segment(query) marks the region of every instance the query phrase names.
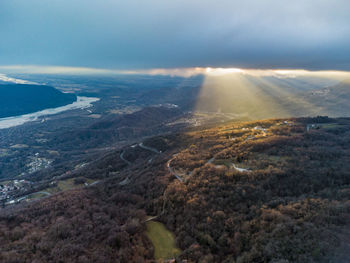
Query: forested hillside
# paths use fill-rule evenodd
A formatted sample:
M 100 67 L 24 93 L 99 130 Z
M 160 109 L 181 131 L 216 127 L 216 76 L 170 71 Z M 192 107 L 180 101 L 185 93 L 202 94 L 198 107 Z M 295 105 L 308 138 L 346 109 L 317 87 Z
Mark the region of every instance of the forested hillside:
M 199 132 L 190 133 L 194 141 L 189 147 L 177 154 L 172 163 L 173 169 L 183 175 L 184 183 L 175 182 L 166 189 L 167 209 L 163 219 L 169 228 L 175 232 L 180 246 L 185 252 L 182 257 L 195 261 L 199 258 L 206 258 L 206 262 L 232 262 L 232 258 L 239 262 L 328 262 L 342 242 L 338 235 L 342 228 L 348 228 L 350 205 L 350 176 L 349 172 L 350 142 L 349 120 L 334 120 L 325 118 L 263 121 L 254 123 L 231 124 Z
M 131 145 L 103 156 L 70 176 L 92 178 L 99 182 L 83 189 L 60 193 L 26 205 L 22 204 L 1 210 L 0 223 L 0 262 L 152 262 L 154 248 L 146 234 L 146 221 L 148 217 L 163 223 L 175 234 L 177 243 L 182 252 L 178 257 L 178 261 L 197 262 L 341 262 L 347 255 L 348 249 L 344 233 L 349 230 L 350 198 L 350 119 L 311 118 L 272 120 L 253 122 L 231 122 L 212 127 L 190 130 L 179 133 L 147 139 L 141 145 Z

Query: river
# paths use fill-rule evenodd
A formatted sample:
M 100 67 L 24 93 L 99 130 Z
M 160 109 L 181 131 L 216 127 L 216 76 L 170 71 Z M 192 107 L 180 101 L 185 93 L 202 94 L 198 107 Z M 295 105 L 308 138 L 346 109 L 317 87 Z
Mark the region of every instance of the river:
M 32 113 L 23 115 L 4 118 L 0 118 L 0 129 L 3 129 L 21 125 L 28 122 L 37 121 L 40 117 L 48 115 L 52 115 L 60 113 L 65 111 L 77 109 L 83 109 L 91 107 L 93 102 L 99 101 L 100 99 L 99 98 L 89 97 L 77 96 L 77 101 L 73 102 L 73 103 L 55 108 L 51 108 Z

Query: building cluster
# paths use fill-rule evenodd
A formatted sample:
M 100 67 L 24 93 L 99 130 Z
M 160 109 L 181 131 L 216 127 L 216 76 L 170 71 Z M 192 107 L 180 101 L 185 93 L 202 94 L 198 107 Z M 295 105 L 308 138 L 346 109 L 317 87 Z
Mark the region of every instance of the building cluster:
M 26 180 L 14 180 L 7 183 L 0 184 L 0 201 L 5 201 L 10 199 L 14 196 L 21 192 L 24 192 L 30 188 L 31 182 L 30 182 Z
M 28 173 L 30 174 L 38 171 L 42 169 L 44 169 L 50 167 L 52 160 L 47 160 L 49 159 L 39 157 L 39 153 L 36 153 L 34 157 L 30 157 L 30 161 L 27 165 L 28 169 Z
M 264 132 L 267 132 L 267 129 L 260 126 L 256 126 L 252 129 L 262 131 Z

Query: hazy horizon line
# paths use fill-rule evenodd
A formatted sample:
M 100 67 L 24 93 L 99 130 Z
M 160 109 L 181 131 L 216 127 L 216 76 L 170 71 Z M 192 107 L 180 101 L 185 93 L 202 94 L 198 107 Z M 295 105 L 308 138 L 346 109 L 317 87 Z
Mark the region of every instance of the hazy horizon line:
M 305 76 L 328 77 L 342 78 L 346 77 L 350 77 L 350 71 L 333 69 L 321 70 L 316 70 L 301 68 L 283 68 L 279 67 L 273 68 L 249 68 L 227 67 L 200 67 L 156 68 L 134 69 L 120 69 L 104 68 L 84 67 L 41 65 L 0 65 L 0 75 L 9 74 L 46 74 L 69 75 L 152 75 L 176 76 L 183 77 L 191 77 L 201 75 L 206 75 L 217 76 L 237 73 L 259 77 L 266 76 L 288 77 Z

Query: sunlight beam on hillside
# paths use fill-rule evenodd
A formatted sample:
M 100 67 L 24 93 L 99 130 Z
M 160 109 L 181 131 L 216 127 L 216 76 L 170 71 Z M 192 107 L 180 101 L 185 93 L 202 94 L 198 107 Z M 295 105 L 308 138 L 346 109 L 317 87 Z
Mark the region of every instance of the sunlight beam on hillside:
M 202 85 L 201 90 L 196 103 L 196 111 L 213 112 L 234 113 L 241 117 L 258 118 L 266 116 L 273 116 L 276 111 L 284 116 L 287 114 L 275 101 L 272 97 L 267 95 L 263 90 L 256 85 L 244 74 L 237 72 L 236 73 L 221 75 L 208 75 L 206 76 Z
M 331 71 L 317 71 L 313 72 L 304 70 L 260 70 L 229 68 L 225 69 L 219 68 L 206 68 L 205 77 L 198 96 L 195 109 L 200 112 L 223 113 L 233 113 L 239 118 L 259 119 L 260 118 L 274 118 L 309 115 L 313 116 L 325 114 L 322 105 L 316 105 L 312 96 L 313 92 L 327 88 L 347 79 L 350 78 L 349 72 Z

